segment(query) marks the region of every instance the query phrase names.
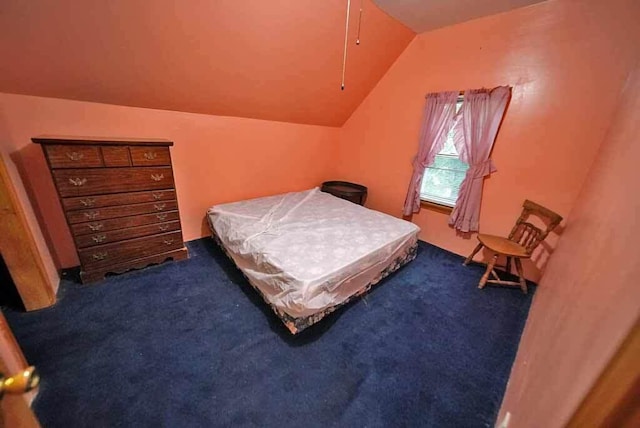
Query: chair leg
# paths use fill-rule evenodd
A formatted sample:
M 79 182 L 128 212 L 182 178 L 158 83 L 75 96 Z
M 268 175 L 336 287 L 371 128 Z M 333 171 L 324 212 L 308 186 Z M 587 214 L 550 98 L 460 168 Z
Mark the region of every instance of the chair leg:
M 480 242 L 475 248 L 473 251 L 466 259 L 463 263 L 463 265 L 467 265 L 471 262 L 473 258 L 480 250 L 483 246 L 482 242 L 481 244 Z
M 496 253 L 495 253 L 489 262 L 487 266 L 487 268 L 480 280 L 478 287 L 480 289 L 484 288 L 486 284 L 490 274 L 493 270 L 498 258 L 498 254 Z
M 507 256 L 506 260 L 506 264 L 505 269 L 506 273 L 510 274 L 511 272 L 511 264 L 512 258 Z
M 516 268 L 519 276 L 520 287 L 523 293 L 527 295 L 527 288 L 526 281 L 523 274 L 523 270 L 520 258 L 516 258 L 515 261 Z

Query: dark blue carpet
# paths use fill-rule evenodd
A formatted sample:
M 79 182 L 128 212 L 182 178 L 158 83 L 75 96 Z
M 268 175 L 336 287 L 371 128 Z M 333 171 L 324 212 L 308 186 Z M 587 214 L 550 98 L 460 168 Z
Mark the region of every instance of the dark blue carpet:
M 421 241 L 417 258 L 374 288 L 365 298 L 353 302 L 297 336 L 292 337 L 230 261 L 209 239 L 189 242 L 190 260 L 162 265 L 108 279 L 94 286 L 81 286 L 64 280 L 56 307 L 26 314 L 8 310 L 4 311 L 30 363 L 36 365 L 42 374 L 41 390 L 34 407 L 43 427 L 62 427 L 313 426 L 385 427 L 390 426 L 493 427 L 534 290 L 526 297 L 518 289 L 488 288 L 481 291 L 475 288 L 483 269 L 479 266 L 462 267 L 462 258 Z

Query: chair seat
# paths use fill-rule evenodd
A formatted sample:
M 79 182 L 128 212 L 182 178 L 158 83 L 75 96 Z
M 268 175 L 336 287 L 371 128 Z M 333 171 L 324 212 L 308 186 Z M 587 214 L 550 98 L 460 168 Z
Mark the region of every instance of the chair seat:
M 478 234 L 477 237 L 480 242 L 487 248 L 495 252 L 508 256 L 522 258 L 527 258 L 531 255 L 526 252 L 524 247 L 506 238 L 498 236 L 485 234 Z
M 529 200 L 525 200 L 523 204 L 523 210 L 515 225 L 508 236 L 512 239 L 499 236 L 478 233 L 477 237 L 479 242 L 471 253 L 462 264 L 467 265 L 472 261 L 474 256 L 484 247 L 493 252 L 490 258 L 485 271 L 478 284 L 478 288 L 483 289 L 487 283 L 503 285 L 519 285 L 523 293 L 527 294 L 527 286 L 523 271 L 521 259 L 530 259 L 531 253 L 562 220 L 561 216 L 548 209 Z M 519 278 L 519 282 L 502 280 L 495 271 L 496 264 L 500 256 L 506 256 L 505 270 L 510 273 L 512 260 L 515 264 Z M 527 220 L 532 214 L 547 225 L 544 231 Z M 494 279 L 489 279 L 491 275 Z

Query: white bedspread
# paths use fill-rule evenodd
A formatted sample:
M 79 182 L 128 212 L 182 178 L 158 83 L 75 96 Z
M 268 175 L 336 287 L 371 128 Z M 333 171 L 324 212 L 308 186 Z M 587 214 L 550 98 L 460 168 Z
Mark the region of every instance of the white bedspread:
M 231 256 L 253 285 L 259 289 L 270 303 L 293 317 L 308 316 L 340 303 L 367 285 L 400 255 L 416 242 L 419 229 L 415 224 L 339 199 L 316 188 L 312 190 L 213 206 L 208 211 L 210 225 Z

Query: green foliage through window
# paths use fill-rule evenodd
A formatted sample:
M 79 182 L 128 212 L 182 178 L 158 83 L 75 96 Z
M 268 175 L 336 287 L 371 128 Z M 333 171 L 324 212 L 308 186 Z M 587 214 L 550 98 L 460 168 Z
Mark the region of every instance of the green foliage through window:
M 467 164 L 458 159 L 457 155 L 437 154 L 434 163 L 426 169 L 422 182 L 420 197 L 424 200 L 451 207 L 455 206 L 461 184 L 468 168 Z

